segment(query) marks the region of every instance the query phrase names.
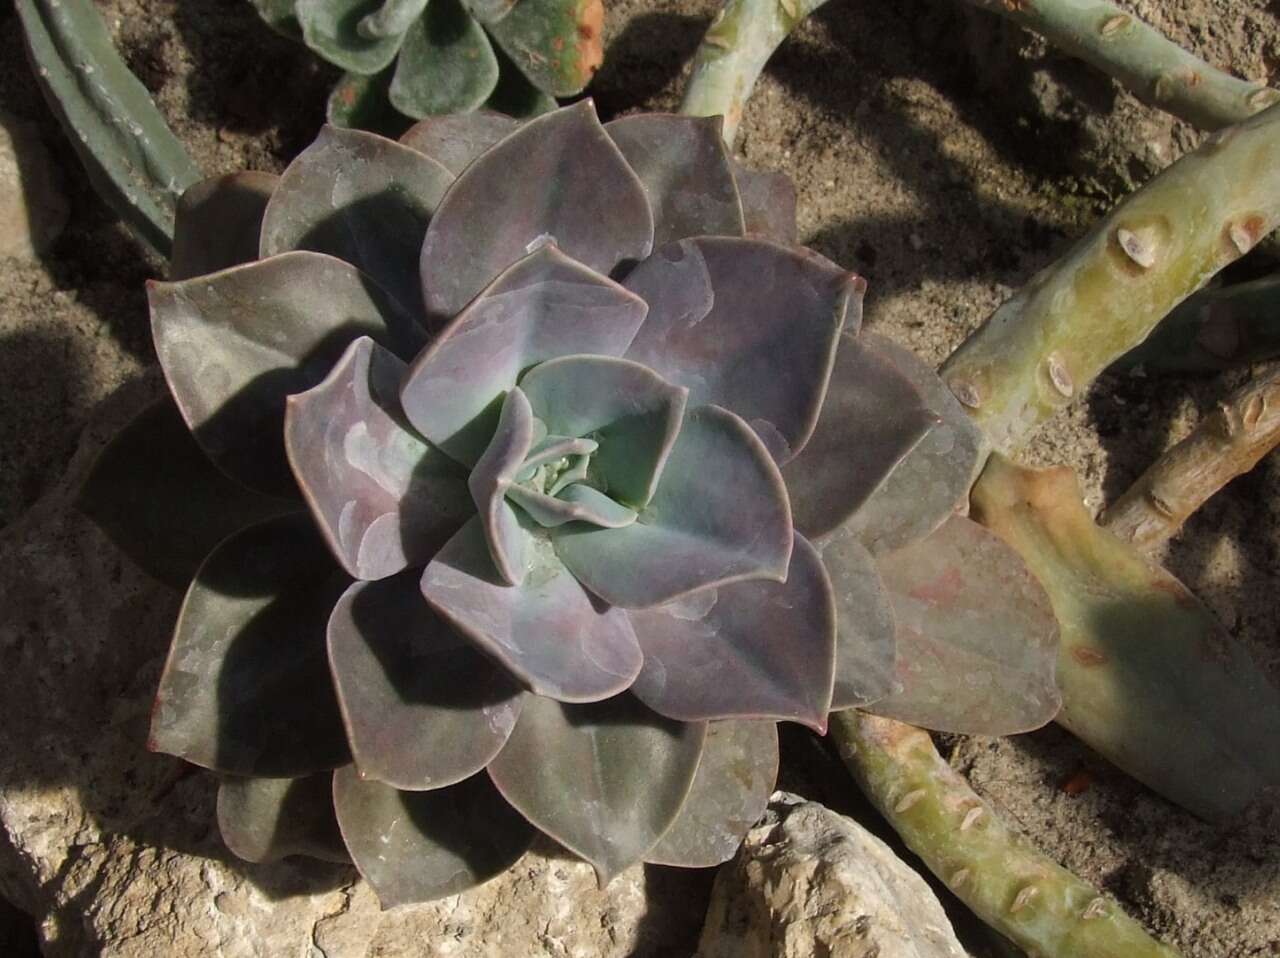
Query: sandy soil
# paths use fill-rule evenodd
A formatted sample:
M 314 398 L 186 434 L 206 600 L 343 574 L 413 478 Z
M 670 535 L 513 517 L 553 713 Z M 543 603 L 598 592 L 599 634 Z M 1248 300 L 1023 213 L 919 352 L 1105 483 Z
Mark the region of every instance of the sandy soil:
M 753 165 L 786 170 L 799 185 L 801 234 L 816 249 L 868 277 L 867 323 L 938 362 L 995 307 L 1114 200 L 1197 141 L 1194 132 L 1141 105 L 1110 82 L 1025 34 L 949 0 L 833 0 L 779 51 L 746 112 L 739 149 Z M 976 787 L 1063 863 L 1100 885 L 1191 958 L 1280 955 L 1280 817 L 1259 815 L 1226 830 L 1210 829 L 1136 784 L 1054 727 L 1009 740 L 949 739 L 945 746 Z M 93 197 L 29 77 L 10 5 L 0 13 L 0 99 L 8 112 L 40 123 L 74 207 L 64 236 L 40 264 L 0 263 L 0 526 L 12 520 L 59 476 L 91 405 L 153 364 L 141 283 L 160 269 Z M 321 121 L 324 91 L 335 76 L 300 49 L 261 28 L 245 0 L 107 0 L 101 3 L 131 64 L 205 170 L 278 169 L 308 141 Z M 1246 373 L 1209 378 L 1105 376 L 1077 405 L 1040 431 L 1028 460 L 1075 466 L 1094 509 L 1117 496 L 1144 467 Z M 1267 463 L 1211 501 L 1165 557 L 1280 681 L 1275 592 L 1280 580 L 1280 469 Z M 614 0 L 609 9 L 607 59 L 593 90 L 603 114 L 675 106 L 684 70 L 715 6 L 714 0 Z M 1280 66 L 1280 25 L 1268 0 L 1140 0 L 1125 4 L 1214 63 L 1247 77 L 1271 77 Z M 831 796 L 850 786 L 833 770 L 812 788 Z M 804 765 L 804 738 L 788 734 L 789 761 Z M 1083 770 L 1091 784 L 1080 794 L 1061 786 Z M 1246 260 L 1234 270 L 1245 277 L 1264 265 Z

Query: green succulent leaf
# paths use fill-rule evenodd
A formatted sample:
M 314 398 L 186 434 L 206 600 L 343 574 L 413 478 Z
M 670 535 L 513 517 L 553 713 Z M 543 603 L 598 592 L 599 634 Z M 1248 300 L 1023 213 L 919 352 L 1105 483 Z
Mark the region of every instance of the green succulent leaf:
M 730 161 L 721 134 L 722 118 L 687 117 L 670 114 L 637 114 L 612 121 L 604 126 L 644 185 L 654 216 L 654 247 L 690 237 L 708 235 L 742 236 L 745 229 L 741 204 Z
M 824 540 L 819 546 L 823 563 L 830 580 L 836 608 L 837 630 L 835 676 L 831 707 L 832 711 L 864 706 L 887 696 L 896 686 L 896 629 L 892 603 L 871 554 L 845 526 Z
M 566 487 L 558 497 L 539 492 L 517 484 L 507 490 L 507 497 L 543 528 L 553 528 L 569 522 L 585 522 L 602 528 L 621 528 L 636 521 L 637 512 L 616 502 L 592 487 L 580 483 Z
M 603 61 L 604 8 L 601 0 L 516 0 L 508 11 L 497 19 L 484 20 L 490 34 L 534 86 L 555 97 L 571 97 L 581 92 Z M 498 12 L 491 0 L 468 0 L 472 11 L 480 19 Z
M 379 73 L 369 76 L 351 73 L 344 74 L 331 91 L 327 101 L 326 112 L 327 122 L 335 127 L 346 129 L 361 129 L 391 138 L 400 137 L 413 122 L 390 105 L 389 90 L 394 68 L 390 67 Z
M 366 580 L 381 579 L 410 566 L 423 566 L 473 512 L 465 470 L 414 433 L 399 410 L 398 391 L 407 366 L 401 360 L 365 336 L 351 344 L 325 380 L 308 391 L 288 397 L 283 432 L 285 448 L 297 482 L 335 556 L 352 577 Z
M 327 771 L 298 778 L 254 778 L 228 777 L 221 782 L 217 796 L 217 822 L 224 842 L 232 853 L 246 861 L 258 863 L 274 862 L 288 856 L 301 855 L 337 863 L 349 863 L 351 859 L 343 843 L 335 816 L 332 791 L 333 773 Z
M 445 168 L 419 152 L 374 134 L 325 126 L 313 143 L 286 168 L 265 215 L 261 237 L 261 256 L 265 258 L 293 250 L 308 250 L 331 254 L 359 268 L 390 293 L 414 316 L 422 316 L 422 303 L 418 272 L 418 256 L 427 225 L 453 177 Z
M 281 440 L 287 396 L 318 385 L 352 340 L 363 333 L 388 344 L 410 340 L 417 333 L 412 319 L 369 278 L 345 262 L 316 253 L 295 252 L 177 283 L 151 283 L 148 288 L 156 353 L 176 401 L 198 442 L 216 465 L 233 478 L 265 493 L 293 495 L 296 489 Z
M 614 282 L 575 261 L 551 245 L 543 245 L 505 270 L 460 314 L 413 363 L 400 395 L 407 418 L 423 436 L 463 464 L 472 465 L 485 449 L 495 425 L 500 398 L 530 366 L 565 355 L 581 353 L 609 356 L 621 355 L 644 319 L 646 307 L 643 301 Z
M 334 803 L 341 831 L 356 867 L 373 888 L 383 908 L 432 900 L 460 893 L 505 871 L 528 849 L 536 832 L 501 796 L 484 773 L 451 786 L 431 791 L 400 791 L 379 782 L 361 779 L 353 767 L 346 767 L 334 774 Z
M 344 70 L 357 74 L 372 75 L 388 67 L 398 54 L 404 33 L 387 36 L 367 36 L 360 26 L 369 16 L 377 14 L 384 5 L 384 0 L 296 0 L 295 15 L 307 46 L 319 56 Z
M 202 180 L 187 189 L 177 202 L 174 237 L 169 270 L 169 279 L 176 281 L 210 273 L 257 260 L 261 225 L 266 206 L 279 181 L 276 175 L 252 171 L 244 171 Z
M 899 690 L 867 707 L 870 712 L 934 730 L 983 735 L 1008 735 L 1040 727 L 1053 719 L 1062 702 L 1054 677 L 1058 653 L 1057 626 L 1048 595 L 1017 554 L 999 538 L 967 518 L 953 515 L 928 537 L 877 560 L 895 610 Z
M 499 77 L 497 86 L 484 108 L 520 120 L 530 119 L 554 111 L 559 106 L 555 98 L 530 82 L 501 48 L 495 45 L 494 52 L 499 62 Z
M 296 777 L 338 767 L 350 759 L 326 658 L 325 631 L 327 617 L 347 584 L 306 515 L 270 519 L 226 539 L 203 564 L 187 592 L 158 689 L 148 747 L 223 773 L 261 777 Z
M 524 694 L 504 670 L 451 630 L 424 601 L 415 571 L 374 582 L 354 582 L 339 600 L 328 623 L 329 658 L 355 764 L 360 775 L 400 789 L 427 790 L 455 784 L 483 769 L 507 741 L 522 707 Z
M 816 425 L 836 353 L 841 328 L 860 314 L 865 281 L 813 253 L 756 239 L 703 237 L 666 245 L 636 267 L 623 284 L 649 303 L 648 316 L 625 355 L 676 384 L 688 387 L 690 404 L 718 404 L 742 417 L 755 429 L 780 464 L 798 455 Z
M 440 321 L 454 316 L 505 269 L 528 252 L 532 244 L 552 239 L 566 254 L 600 275 L 611 275 L 621 263 L 645 258 L 652 248 L 653 218 L 642 185 L 602 126 L 588 100 L 529 121 L 469 165 L 446 194 L 428 228 L 421 256 L 422 280 L 428 313 Z
M 391 103 L 402 113 L 414 118 L 443 113 L 461 113 L 478 109 L 488 100 L 497 85 L 499 66 L 484 30 L 463 8 L 459 0 L 431 0 L 424 15 L 406 33 L 389 91 Z
M 796 217 L 797 199 L 794 185 L 788 175 L 770 171 L 755 171 L 731 159 L 734 175 L 743 210 L 746 233 L 790 246 L 797 244 L 798 232 Z
M 748 580 L 696 592 L 663 606 L 628 613 L 645 660 L 632 692 L 657 713 L 680 720 L 767 718 L 797 721 L 825 734 L 835 665 L 836 645 L 836 609 L 830 583 L 817 551 L 797 534 L 785 582 Z
M 706 728 L 704 723 L 682 723 L 659 717 L 627 694 L 589 705 L 568 705 L 538 696 L 528 701 L 506 746 L 489 766 L 489 774 L 505 798 L 534 825 L 594 865 L 602 888 L 616 873 L 641 860 L 676 819 L 689 792 L 701 757 Z
M 724 721 L 709 723 L 701 759 L 689 794 L 676 820 L 644 858 L 645 862 L 682 867 L 714 867 L 734 857 L 750 827 L 763 815 L 776 782 L 779 765 L 779 744 L 776 724 L 771 721 Z
M 528 536 L 529 569 L 521 586 L 509 586 L 495 569 L 479 518 L 469 521 L 425 569 L 420 587 L 429 602 L 460 632 L 501 663 L 537 694 L 569 702 L 594 701 L 618 694 L 632 684 L 641 667 L 641 654 L 625 612 L 598 604 L 556 558 L 545 538 Z
M 476 158 L 518 129 L 521 122 L 510 117 L 487 110 L 426 117 L 415 124 L 400 138 L 400 142 L 434 159 L 456 176 L 460 175 Z
M 556 553 L 587 589 L 613 605 L 631 609 L 656 606 L 703 588 L 751 578 L 784 580 L 792 551 L 791 517 L 784 484 L 766 448 L 742 419 L 718 407 L 704 406 L 689 412 L 668 458 L 655 495 L 636 523 L 617 529 L 603 529 L 576 522 L 551 530 Z
M 264 496 L 236 483 L 217 470 L 195 441 L 175 404 L 168 397 L 148 407 L 119 432 L 100 453 L 77 496 L 76 507 L 92 519 L 129 558 L 151 576 L 175 588 L 185 589 L 208 553 L 226 537 L 247 526 L 272 517 L 300 511 L 300 502 Z
M 301 28 L 296 17 L 296 8 L 298 0 L 251 0 L 258 13 L 270 27 L 283 35 L 293 39 L 302 40 Z
M 793 509 L 795 528 L 817 542 L 850 519 L 937 422 L 937 417 L 925 407 L 921 394 L 892 363 L 850 334 L 843 334 L 817 426 L 801 453 L 782 467 Z
M 523 582 L 528 569 L 532 548 L 528 533 L 520 527 L 518 518 L 506 495 L 534 443 L 534 420 L 528 399 L 519 387 L 512 387 L 504 398 L 498 422 L 491 441 L 468 477 L 468 485 L 482 524 L 494 568 L 506 584 L 516 586 Z
M 422 15 L 428 5 L 427 0 L 383 0 L 382 4 L 377 10 L 364 16 L 357 25 L 357 33 L 368 39 L 379 39 L 404 35 Z

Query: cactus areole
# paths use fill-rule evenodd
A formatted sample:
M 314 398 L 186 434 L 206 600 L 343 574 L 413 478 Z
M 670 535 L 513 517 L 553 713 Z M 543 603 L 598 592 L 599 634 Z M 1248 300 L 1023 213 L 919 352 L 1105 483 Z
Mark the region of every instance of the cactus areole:
M 521 124 L 482 113 L 423 121 L 400 141 L 329 127 L 279 178 L 243 173 L 192 187 L 179 205 L 172 281 L 149 289 L 156 349 L 173 397 L 129 426 L 99 460 L 81 497 L 86 510 L 142 563 L 173 582 L 192 574 L 156 699 L 150 746 L 220 773 L 219 824 L 230 849 L 255 862 L 298 853 L 354 862 L 387 906 L 453 894 L 505 870 L 540 830 L 593 864 L 603 882 L 637 861 L 701 867 L 728 859 L 768 799 L 778 767 L 778 719 L 825 730 L 829 711 L 887 701 L 893 711 L 997 732 L 1044 723 L 1054 713 L 1052 622 L 1030 579 L 998 540 L 958 515 L 979 451 L 963 412 L 929 370 L 899 347 L 859 333 L 863 280 L 784 238 L 794 232 L 794 194 L 729 160 L 717 120 L 646 114 L 601 124 L 589 100 Z M 925 639 L 929 621 L 949 617 L 981 639 Z M 878 565 L 932 535 L 927 561 Z M 184 507 L 198 518 L 168 546 L 159 539 Z M 121 514 L 142 513 L 153 538 L 129 540 Z M 895 652 L 905 626 L 921 662 L 900 663 Z M 214 545 L 199 567 L 186 568 L 193 540 Z M 1000 603 L 988 601 L 978 580 L 991 568 Z M 957 692 L 945 672 L 969 678 Z

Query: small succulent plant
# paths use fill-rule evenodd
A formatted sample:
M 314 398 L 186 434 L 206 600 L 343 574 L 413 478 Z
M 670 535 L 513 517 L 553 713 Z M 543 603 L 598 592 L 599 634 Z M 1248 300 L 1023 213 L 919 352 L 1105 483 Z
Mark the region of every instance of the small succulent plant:
M 99 460 L 82 496 L 88 511 L 123 542 L 121 518 L 166 530 L 134 553 L 159 575 L 180 582 L 199 546 L 217 544 L 190 581 L 158 692 L 150 746 L 224 774 L 217 811 L 227 846 L 250 861 L 297 853 L 353 860 L 387 905 L 452 894 L 507 867 L 540 829 L 593 864 L 603 882 L 635 861 L 702 867 L 728 859 L 768 799 L 778 767 L 778 719 L 825 730 L 829 711 L 867 705 L 945 729 L 1002 732 L 1040 725 L 1055 712 L 1053 622 L 1042 593 L 1012 551 L 958 514 L 979 457 L 980 438 L 935 374 L 906 350 L 859 329 L 864 281 L 795 243 L 795 199 L 785 178 L 745 170 L 725 154 L 718 120 L 643 114 L 601 124 L 587 100 L 524 123 L 483 112 L 424 120 L 398 141 L 330 127 L 279 177 L 243 173 L 197 184 L 179 204 L 171 281 L 150 287 L 155 346 L 174 399 L 133 424 Z M 162 489 L 178 489 L 193 522 L 182 527 Z
M 397 114 L 415 119 L 487 108 L 518 116 L 534 115 L 555 108 L 555 98 L 580 94 L 603 60 L 603 8 L 601 0 L 422 0 L 252 0 L 262 18 L 281 33 L 302 40 L 317 55 L 347 72 L 330 96 L 328 113 L 331 124 L 381 130 L 396 124 Z

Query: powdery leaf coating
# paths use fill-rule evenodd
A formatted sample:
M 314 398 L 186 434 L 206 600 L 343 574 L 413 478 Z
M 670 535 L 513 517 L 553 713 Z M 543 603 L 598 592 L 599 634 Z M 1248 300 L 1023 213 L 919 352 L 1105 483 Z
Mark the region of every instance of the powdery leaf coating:
M 331 89 L 326 105 L 326 121 L 334 127 L 384 131 L 387 136 L 403 128 L 410 121 L 391 106 L 389 99 L 389 89 L 394 70 L 390 67 L 370 77 L 353 73 L 345 73 Z
M 722 119 L 661 114 L 639 114 L 611 121 L 605 128 L 643 184 L 654 214 L 654 248 L 693 236 L 713 235 L 740 236 L 744 234 L 743 212 L 728 155 L 721 134 Z
M 783 482 L 765 446 L 740 418 L 716 406 L 704 406 L 686 413 L 684 424 L 669 455 L 657 492 L 636 523 L 617 529 L 600 529 L 576 522 L 551 530 L 556 553 L 583 586 L 613 605 L 633 609 L 656 606 L 700 589 L 752 578 L 784 580 L 792 551 L 791 515 Z
M 519 128 L 520 121 L 500 113 L 484 110 L 470 112 L 426 117 L 414 125 L 400 138 L 400 142 L 434 159 L 456 176 L 460 175 L 473 160 Z
M 865 281 L 811 252 L 757 239 L 702 237 L 664 246 L 635 268 L 623 284 L 647 301 L 650 312 L 625 355 L 674 383 L 690 389 L 690 404 L 719 404 L 740 416 L 755 429 L 778 462 L 787 462 L 803 448 L 817 421 L 841 334 L 851 312 L 859 314 Z
M 431 0 L 425 11 L 407 30 L 389 89 L 391 105 L 407 116 L 417 118 L 440 113 L 464 113 L 478 108 L 486 102 L 498 82 L 499 66 L 485 32 L 457 0 Z
M 172 282 L 225 269 L 258 259 L 261 224 L 266 206 L 279 181 L 276 175 L 254 171 L 243 171 L 202 180 L 187 189 L 177 202 L 169 276 Z
M 697 592 L 660 607 L 629 612 L 645 661 L 631 691 L 654 711 L 671 718 L 688 721 L 715 719 L 764 718 L 798 721 L 824 734 L 829 707 L 836 653 L 836 612 L 830 584 L 817 551 L 797 534 L 786 581 L 748 580 Z
M 417 261 L 427 225 L 454 177 L 448 170 L 418 151 L 368 132 L 324 126 L 313 143 L 288 165 L 265 213 L 260 244 L 262 259 L 300 248 L 330 254 L 356 266 L 385 289 L 416 318 L 424 315 Z
M 464 6 L 476 19 L 483 23 L 489 23 L 499 20 L 509 12 L 520 0 L 463 0 Z
M 367 37 L 359 28 L 361 21 L 381 8 L 385 0 L 297 0 L 294 13 L 307 46 L 328 61 L 346 70 L 365 75 L 376 73 L 389 65 L 395 59 L 404 33 Z
M 573 521 L 579 521 L 606 528 L 621 528 L 634 522 L 638 516 L 635 511 L 619 504 L 603 493 L 582 483 L 576 483 L 565 488 L 556 496 L 540 493 L 525 486 L 517 485 L 507 489 L 507 496 L 540 526 L 551 528 Z
M 530 245 L 549 237 L 570 257 L 601 275 L 611 275 L 620 263 L 642 259 L 652 249 L 653 219 L 643 187 L 597 119 L 592 102 L 586 100 L 529 121 L 467 167 L 447 193 L 431 221 L 421 251 L 421 278 L 428 314 L 438 319 L 453 317 L 507 267 L 529 251 Z
M 643 301 L 610 280 L 571 259 L 552 245 L 544 245 L 515 262 L 493 281 L 412 364 L 401 395 L 405 415 L 421 434 L 464 464 L 473 464 L 486 446 L 495 426 L 499 399 L 530 366 L 561 356 L 582 353 L 617 357 L 625 350 L 648 311 Z
M 335 816 L 332 793 L 332 774 L 328 771 L 299 778 L 225 778 L 219 785 L 216 807 L 217 823 L 224 842 L 232 853 L 246 861 L 258 863 L 274 862 L 291 855 L 304 855 L 325 861 L 349 863 L 350 859 L 341 837 Z
M 506 395 L 492 439 L 468 477 L 468 486 L 479 514 L 493 566 L 505 584 L 519 586 L 527 573 L 531 546 L 506 495 L 534 442 L 534 420 L 527 397 L 519 387 L 513 387 Z
M 986 735 L 1007 735 L 1038 728 L 1052 719 L 1062 703 L 1055 678 L 1058 627 L 1047 594 L 1016 553 L 999 538 L 965 517 L 952 516 L 929 537 L 877 560 L 894 607 L 898 653 L 897 679 L 901 688 L 867 708 L 874 713 L 939 731 Z
M 349 264 L 317 253 L 297 252 L 177 283 L 151 283 L 148 287 L 154 344 L 169 387 L 197 441 L 218 467 L 246 485 L 273 494 L 292 494 L 295 488 L 281 441 L 286 396 L 312 388 L 326 376 L 352 339 L 365 334 L 385 343 L 399 341 L 412 322 L 388 295 Z
M 473 512 L 464 469 L 414 434 L 399 411 L 398 390 L 406 368 L 403 362 L 365 336 L 353 342 L 325 381 L 306 392 L 288 397 L 284 427 L 285 448 L 298 483 L 331 549 L 349 574 L 358 579 L 381 579 L 407 567 L 424 565 Z
M 485 19 L 489 33 L 533 85 L 555 97 L 571 97 L 581 92 L 603 61 L 603 30 L 604 12 L 602 0 L 519 0 L 500 19 Z M 482 17 L 496 12 L 477 10 L 477 16 Z
M 734 175 L 743 211 L 746 234 L 770 239 L 786 245 L 796 245 L 798 234 L 796 217 L 797 199 L 794 185 L 787 175 L 771 171 L 755 171 L 731 159 Z
M 333 797 L 338 821 L 353 862 L 374 890 L 383 908 L 446 897 L 480 884 L 510 867 L 530 847 L 535 831 L 499 794 L 485 774 L 478 774 L 455 785 L 431 791 L 401 791 L 371 780 L 362 780 L 351 765 L 334 773 Z
M 641 859 L 675 820 L 689 793 L 703 748 L 706 724 L 675 722 L 652 713 L 631 696 L 621 695 L 590 705 L 567 705 L 537 696 L 528 702 L 507 745 L 489 767 L 489 774 L 505 798 L 534 825 L 594 865 L 602 888 L 618 872 Z
M 646 862 L 682 867 L 713 867 L 733 858 L 746 833 L 765 811 L 776 782 L 780 759 L 777 726 L 773 721 L 723 721 L 709 723 L 702 756 L 690 792 L 676 820 L 644 858 Z
M 329 674 L 324 638 L 325 622 L 345 584 L 308 516 L 285 516 L 250 527 L 223 542 L 201 567 L 185 598 L 156 696 L 148 747 L 223 773 L 268 777 L 294 777 L 336 767 L 349 761 L 349 752 Z
M 615 695 L 631 685 L 641 666 L 641 654 L 630 624 L 623 610 L 599 606 L 557 559 L 545 538 L 529 536 L 530 564 L 523 584 L 508 586 L 495 571 L 478 517 L 467 523 L 426 568 L 420 586 L 428 601 L 459 631 L 500 662 L 537 694 L 569 702 L 595 701 Z
M 423 600 L 415 571 L 376 582 L 353 582 L 334 608 L 327 629 L 330 663 L 355 765 L 362 778 L 373 779 L 400 789 L 425 790 L 454 784 L 482 770 L 504 745 L 524 703 L 521 690 L 503 669 L 453 632 Z

